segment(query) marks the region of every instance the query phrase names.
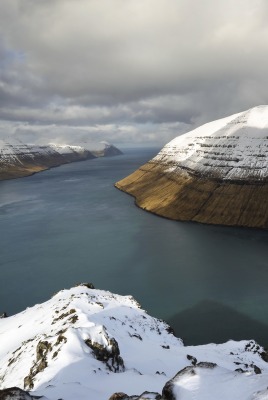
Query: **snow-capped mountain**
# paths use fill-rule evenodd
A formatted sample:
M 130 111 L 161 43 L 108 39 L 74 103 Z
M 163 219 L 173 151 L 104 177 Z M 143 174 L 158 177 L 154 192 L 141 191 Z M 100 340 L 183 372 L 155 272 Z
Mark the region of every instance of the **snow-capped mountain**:
M 48 168 L 57 166 L 74 161 L 79 161 L 98 157 L 122 154 L 116 147 L 107 143 L 103 144 L 101 143 L 97 152 L 94 147 L 92 151 L 87 147 L 65 144 L 61 145 L 51 143 L 47 145 L 26 144 L 11 136 L 4 140 L 0 138 L 0 179 L 7 179 L 30 175 L 35 172 L 41 171 Z
M 209 176 L 213 178 L 226 180 L 253 181 L 265 181 L 268 177 L 268 106 L 259 106 L 232 116 L 208 123 L 188 133 L 178 137 L 167 144 L 154 159 L 168 166 L 176 168 L 179 167 L 200 176 Z
M 118 188 L 131 194 L 136 197 L 136 202 L 140 207 L 166 217 L 181 220 L 189 220 L 208 223 L 268 228 L 268 106 L 258 106 L 246 111 L 209 123 L 176 138 L 169 143 L 160 151 L 158 155 L 133 174 L 117 183 Z
M 212 399 L 227 400 L 267 399 L 268 365 L 268 356 L 264 349 L 252 340 L 237 342 L 231 341 L 219 345 L 213 344 L 185 347 L 180 339 L 174 336 L 170 327 L 162 321 L 149 316 L 131 296 L 121 296 L 105 291 L 94 289 L 91 284 L 82 284 L 69 290 L 62 290 L 46 302 L 27 309 L 16 315 L 0 319 L 0 397 L 7 400 L 11 397 L 1 397 L 8 393 L 6 389 L 14 386 L 30 392 L 29 396 L 43 396 L 50 400 L 96 399 L 97 400 L 120 399 L 207 400 Z

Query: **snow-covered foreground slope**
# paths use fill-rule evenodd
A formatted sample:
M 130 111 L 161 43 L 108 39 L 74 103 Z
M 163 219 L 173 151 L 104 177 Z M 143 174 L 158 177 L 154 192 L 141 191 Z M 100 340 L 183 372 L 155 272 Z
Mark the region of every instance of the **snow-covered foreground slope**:
M 192 221 L 213 224 L 250 227 L 268 229 L 268 106 L 259 106 L 249 110 L 215 121 L 206 124 L 171 141 L 160 151 L 158 155 L 127 177 L 116 183 L 116 187 L 134 196 L 138 206 L 159 215 L 172 219 L 184 221 Z
M 34 395 L 43 395 L 52 400 L 61 399 L 67 400 L 82 399 L 108 400 L 113 393 L 122 392 L 130 395 L 141 394 L 146 391 L 151 392 L 143 398 L 157 398 L 181 400 L 194 399 L 199 400 L 232 400 L 267 399 L 268 374 L 267 353 L 253 341 L 230 342 L 223 344 L 185 347 L 180 339 L 174 337 L 167 324 L 148 315 L 131 296 L 121 296 L 105 291 L 93 289 L 89 283 L 71 289 L 61 291 L 48 301 L 10 317 L 0 319 L 0 389 L 16 386 L 28 390 Z M 152 392 L 163 393 L 160 397 Z

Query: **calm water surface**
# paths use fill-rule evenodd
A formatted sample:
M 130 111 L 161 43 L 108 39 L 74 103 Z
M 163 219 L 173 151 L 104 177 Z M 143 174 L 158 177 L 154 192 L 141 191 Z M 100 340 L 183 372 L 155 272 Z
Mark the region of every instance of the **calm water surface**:
M 245 327 L 251 327 L 247 338 L 255 337 L 264 344 L 268 344 L 268 233 L 255 230 L 237 229 L 176 222 L 157 217 L 139 209 L 134 205 L 133 198 L 115 189 L 112 184 L 134 170 L 157 153 L 157 149 L 128 150 L 120 157 L 98 159 L 66 165 L 25 178 L 0 182 L 0 312 L 5 311 L 10 315 L 36 303 L 46 300 L 55 292 L 81 282 L 93 282 L 96 287 L 122 294 L 132 294 L 150 314 L 171 321 L 175 326 L 177 334 L 184 337 L 186 342 L 200 343 L 207 340 L 220 341 L 226 339 L 222 332 L 228 328 L 227 337 L 245 338 Z

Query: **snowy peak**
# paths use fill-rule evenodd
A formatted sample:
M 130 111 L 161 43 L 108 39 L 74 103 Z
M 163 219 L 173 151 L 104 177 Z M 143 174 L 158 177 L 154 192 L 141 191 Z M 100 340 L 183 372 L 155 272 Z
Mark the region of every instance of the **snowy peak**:
M 55 151 L 61 154 L 68 154 L 76 152 L 77 153 L 81 153 L 85 152 L 85 148 L 84 148 L 80 146 L 64 145 L 62 145 L 51 143 L 50 142 L 48 146 L 52 148 Z
M 223 393 L 228 393 L 230 399 L 242 400 L 246 389 L 251 396 L 258 391 L 265 393 L 268 375 L 267 353 L 253 341 L 230 342 L 220 345 L 191 346 L 185 347 L 180 339 L 176 338 L 167 324 L 148 315 L 131 296 L 121 296 L 105 291 L 94 289 L 92 284 L 82 284 L 69 290 L 62 290 L 45 303 L 34 306 L 14 316 L 0 319 L 0 390 L 16 386 L 27 391 L 31 390 L 30 396 L 44 395 L 49 400 L 62 398 L 66 400 L 81 399 L 91 399 L 106 400 L 114 393 L 128 393 L 122 397 L 111 397 L 115 399 L 129 399 L 129 395 L 140 394 L 130 399 L 208 399 L 217 388 Z M 224 380 L 227 376 L 229 384 L 224 387 Z M 210 385 L 214 379 L 213 389 Z
M 244 112 L 206 124 L 194 130 L 176 138 L 166 145 L 154 159 L 154 160 L 167 165 L 172 168 L 178 167 L 186 170 L 197 176 L 209 176 L 210 178 L 221 179 L 228 181 L 236 180 L 241 181 L 266 181 L 268 178 L 268 106 L 258 106 Z
M 150 366 L 145 363 L 140 363 L 140 356 L 149 345 L 150 352 L 150 341 L 154 342 L 154 348 L 159 348 L 160 354 L 166 352 L 165 348 L 169 345 L 182 346 L 181 341 L 170 334 L 168 325 L 147 315 L 145 311 L 141 310 L 139 304 L 130 296 L 121 296 L 91 288 L 91 284 L 60 292 L 47 302 L 28 309 L 18 315 L 0 320 L 1 347 L 0 354 L 0 387 L 10 387 L 15 385 L 27 389 L 45 389 L 49 380 L 57 381 L 56 377 L 60 375 L 62 380 L 62 385 L 72 379 L 79 382 L 86 382 L 86 378 L 94 386 L 93 381 L 110 373 L 121 373 L 127 370 L 134 370 L 133 375 L 138 376 L 161 366 L 162 362 L 158 360 L 155 365 Z

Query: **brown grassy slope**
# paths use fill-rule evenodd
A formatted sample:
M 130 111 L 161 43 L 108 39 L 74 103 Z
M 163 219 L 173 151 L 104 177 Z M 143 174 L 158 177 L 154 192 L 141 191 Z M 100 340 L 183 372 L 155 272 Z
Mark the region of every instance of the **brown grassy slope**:
M 60 165 L 72 162 L 95 158 L 90 152 L 86 151 L 83 153 L 72 153 L 64 155 L 57 153 L 53 153 L 49 155 L 39 155 L 35 158 L 25 155 L 20 157 L 20 161 L 14 161 L 8 164 L 0 161 L 0 180 L 4 180 L 11 179 L 28 176 L 38 172 L 46 170 L 50 168 L 60 166 Z
M 185 221 L 195 221 L 210 224 L 214 224 L 260 228 L 268 229 L 268 183 L 233 183 L 199 177 L 191 175 L 184 170 L 177 168 L 175 172 L 168 173 L 163 171 L 168 168 L 152 162 L 148 162 L 133 173 L 115 184 L 117 188 L 134 196 L 138 206 L 146 210 L 171 219 Z

